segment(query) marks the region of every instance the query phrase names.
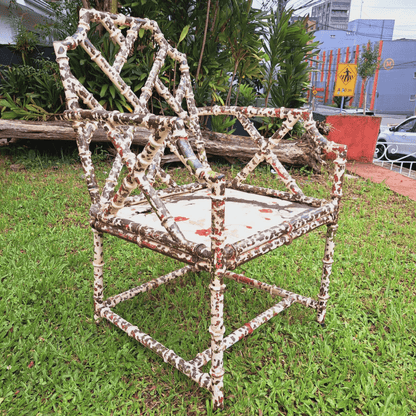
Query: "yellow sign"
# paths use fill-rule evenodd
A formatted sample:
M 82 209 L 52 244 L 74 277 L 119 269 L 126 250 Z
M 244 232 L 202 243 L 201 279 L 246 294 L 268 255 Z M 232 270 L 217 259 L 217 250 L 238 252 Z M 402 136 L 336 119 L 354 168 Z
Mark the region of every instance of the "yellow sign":
M 394 60 L 392 58 L 388 58 L 384 61 L 383 65 L 384 69 L 389 70 L 393 68 L 394 66 Z
M 345 64 L 339 64 L 338 69 L 335 88 L 334 92 L 334 96 L 353 96 L 354 94 L 357 77 L 357 65 L 355 64 L 343 63 Z

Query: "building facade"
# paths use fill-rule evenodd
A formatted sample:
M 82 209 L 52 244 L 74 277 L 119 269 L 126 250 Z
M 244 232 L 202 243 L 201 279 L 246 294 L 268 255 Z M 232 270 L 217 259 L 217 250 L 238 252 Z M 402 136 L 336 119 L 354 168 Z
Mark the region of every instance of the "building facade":
M 392 19 L 387 19 L 383 20 L 379 19 L 356 19 L 348 23 L 348 31 L 353 32 L 356 36 L 365 37 L 371 41 L 380 40 L 392 40 L 393 38 L 394 27 L 395 21 Z
M 315 39 L 320 42 L 320 50 L 327 50 L 346 47 L 352 47 L 356 45 L 366 44 L 369 41 L 373 43 L 382 40 L 392 40 L 395 21 L 391 20 L 365 19 L 358 19 L 348 23 L 348 30 L 318 30 L 314 33 Z
M 416 62 L 413 58 L 416 54 L 416 40 L 400 39 L 398 40 L 381 40 L 377 42 L 379 49 L 379 68 L 373 77 L 369 80 L 367 88 L 367 108 L 379 114 L 386 114 L 390 113 L 408 115 L 414 115 L 416 106 Z M 316 70 L 311 76 L 312 91 L 315 90 L 318 103 L 329 104 L 334 104 L 334 90 L 339 63 L 357 63 L 362 49 L 366 44 L 360 45 L 341 47 L 321 51 L 317 59 L 318 63 L 310 63 Z M 364 86 L 362 80 L 357 76 L 354 97 L 346 104 L 358 108 L 362 108 L 364 99 Z M 309 94 L 309 99 L 312 99 L 312 94 Z
M 351 0 L 325 0 L 324 2 L 312 8 L 311 19 L 317 22 L 317 30 L 347 30 L 348 26 L 350 11 L 351 4 Z

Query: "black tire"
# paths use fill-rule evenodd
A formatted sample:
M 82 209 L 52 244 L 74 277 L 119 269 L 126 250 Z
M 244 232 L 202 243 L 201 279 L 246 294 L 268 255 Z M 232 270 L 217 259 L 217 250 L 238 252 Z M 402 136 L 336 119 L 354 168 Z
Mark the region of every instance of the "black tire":
M 385 143 L 386 142 L 378 142 L 376 146 L 375 152 L 374 155 L 374 159 L 379 160 L 385 160 L 387 159 L 386 155 L 387 157 L 386 151 L 387 147 Z

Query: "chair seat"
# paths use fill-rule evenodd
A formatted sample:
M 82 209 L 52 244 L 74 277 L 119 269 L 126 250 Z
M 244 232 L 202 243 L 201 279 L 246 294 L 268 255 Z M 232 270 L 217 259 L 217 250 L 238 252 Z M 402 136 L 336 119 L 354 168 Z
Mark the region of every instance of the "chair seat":
M 306 217 L 315 220 L 323 214 L 327 214 L 333 211 L 332 205 L 327 209 L 312 207 L 305 204 L 287 201 L 274 197 L 254 194 L 227 188 L 225 194 L 226 198 L 225 221 L 225 232 L 226 244 L 231 244 L 248 238 L 257 233 L 289 222 L 293 227 L 301 219 Z M 211 205 L 210 190 L 202 189 L 195 192 L 171 196 L 163 198 L 165 205 L 179 226 L 186 239 L 197 244 L 204 244 L 209 250 L 211 245 L 211 220 L 210 211 Z M 116 218 L 130 221 L 134 223 L 149 227 L 157 231 L 166 232 L 165 228 L 161 224 L 159 219 L 147 202 L 121 208 L 117 213 Z M 301 221 L 303 226 L 305 221 Z

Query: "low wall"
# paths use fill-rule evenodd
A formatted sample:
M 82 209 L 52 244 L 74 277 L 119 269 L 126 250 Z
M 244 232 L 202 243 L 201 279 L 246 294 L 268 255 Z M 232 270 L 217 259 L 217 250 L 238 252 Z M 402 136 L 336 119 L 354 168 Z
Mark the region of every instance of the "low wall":
M 381 122 L 381 118 L 372 116 L 348 115 L 328 115 L 325 121 L 333 126 L 328 136 L 329 140 L 342 144 L 346 144 L 348 147 L 347 159 L 351 161 L 372 162 Z
M 15 51 L 10 45 L 0 45 L 0 65 L 11 65 L 15 64 L 18 65 L 22 65 L 23 61 L 20 52 Z M 55 58 L 54 52 L 52 46 L 42 46 L 38 45 L 33 52 L 29 55 L 31 59 L 37 58 L 41 58 L 48 59 L 54 62 Z

